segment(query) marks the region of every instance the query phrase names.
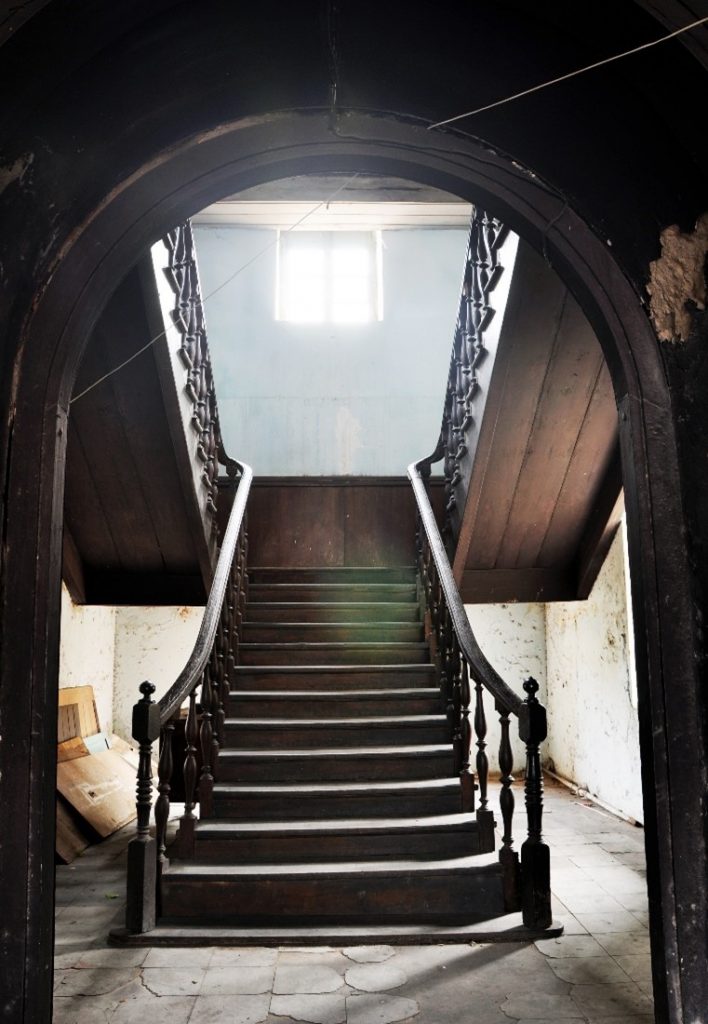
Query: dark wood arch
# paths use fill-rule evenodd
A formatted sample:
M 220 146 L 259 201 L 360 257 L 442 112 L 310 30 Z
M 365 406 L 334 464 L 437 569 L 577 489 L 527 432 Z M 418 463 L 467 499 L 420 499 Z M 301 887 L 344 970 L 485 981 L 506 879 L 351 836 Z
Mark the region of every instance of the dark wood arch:
M 681 440 L 665 361 L 641 304 L 637 269 L 646 265 L 646 248 L 634 253 L 629 242 L 612 250 L 601 228 L 591 229 L 584 205 L 530 171 L 526 165 L 464 134 L 431 132 L 419 118 L 342 107 L 333 114 L 322 101 L 328 76 L 326 61 L 320 60 L 315 75 L 320 85 L 309 97 L 303 56 L 290 58 L 283 90 L 311 100 L 302 113 L 261 99 L 259 109 L 215 124 L 213 111 L 202 117 L 190 107 L 188 132 L 182 132 L 170 107 L 164 131 L 126 144 L 119 168 L 102 159 L 100 132 L 85 131 L 95 169 L 89 195 L 82 194 L 83 176 L 71 187 L 64 169 L 61 186 L 72 199 L 71 217 L 60 220 L 49 241 L 51 193 L 39 196 L 37 220 L 26 229 L 42 252 L 35 259 L 8 317 L 8 375 L 3 385 L 3 516 L 0 709 L 2 727 L 0 799 L 11 826 L 5 828 L 1 851 L 5 914 L 17 928 L 3 939 L 7 1021 L 49 1021 L 52 929 L 54 756 L 63 472 L 68 398 L 85 339 L 117 282 L 150 243 L 167 228 L 219 196 L 262 181 L 296 173 L 369 170 L 412 178 L 485 203 L 544 253 L 572 289 L 596 329 L 610 366 L 618 401 L 629 520 L 638 668 L 657 1021 L 698 1021 L 708 1001 L 704 962 L 708 941 L 705 868 L 706 837 L 696 794 L 706 791 L 705 700 L 698 686 L 701 650 L 695 623 L 698 569 L 683 527 L 690 472 L 682 461 Z M 120 96 L 106 93 L 115 131 L 122 124 Z M 162 99 L 146 97 L 155 129 Z M 444 96 L 436 101 L 440 117 L 451 110 Z M 86 118 L 96 117 L 92 99 L 85 100 Z M 657 197 L 656 208 L 670 210 L 670 203 Z M 684 199 L 680 212 L 685 217 L 692 203 Z M 298 90 L 291 84 L 300 76 L 306 84 Z M 207 82 L 196 98 L 210 96 Z

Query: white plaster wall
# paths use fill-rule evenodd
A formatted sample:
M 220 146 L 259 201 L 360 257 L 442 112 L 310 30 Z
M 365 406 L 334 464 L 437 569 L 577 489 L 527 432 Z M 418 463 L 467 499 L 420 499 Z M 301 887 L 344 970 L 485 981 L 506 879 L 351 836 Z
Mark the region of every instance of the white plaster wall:
M 587 602 L 550 603 L 546 608 L 547 674 L 549 725 L 548 756 L 558 774 L 572 781 L 612 808 L 637 821 L 643 820 L 637 714 L 631 653 L 628 637 L 631 626 L 628 610 L 625 570 L 624 532 L 619 530 Z
M 466 611 L 479 645 L 489 661 L 510 687 L 524 697 L 523 681 L 532 675 L 540 685 L 538 700 L 546 701 L 546 650 L 545 605 L 537 603 L 506 604 L 467 605 Z M 485 691 L 484 704 L 488 728 L 487 739 L 490 770 L 498 773 L 498 753 L 500 738 L 499 720 L 491 695 Z M 524 763 L 524 747 L 519 739 L 517 721 L 511 717 L 511 737 L 515 760 L 515 776 L 519 776 Z M 473 735 L 473 755 L 477 753 Z
M 93 686 L 101 732 L 112 732 L 113 710 L 113 680 L 115 641 L 115 609 L 111 607 L 74 605 L 66 587 L 62 584 L 59 683 L 60 688 L 87 685 Z
M 132 707 L 140 697 L 139 684 L 146 679 L 156 686 L 155 700 L 159 699 L 175 681 L 185 664 L 193 648 L 204 613 L 204 607 L 177 607 L 121 607 L 116 609 L 115 646 L 115 657 L 113 681 L 113 701 L 114 731 L 127 741 L 131 741 Z

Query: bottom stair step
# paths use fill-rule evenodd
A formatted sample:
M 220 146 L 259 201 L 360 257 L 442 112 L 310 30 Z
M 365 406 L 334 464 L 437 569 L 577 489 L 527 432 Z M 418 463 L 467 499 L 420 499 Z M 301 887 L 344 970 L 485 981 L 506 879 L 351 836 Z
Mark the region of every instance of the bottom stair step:
M 504 912 L 501 868 L 495 854 L 434 861 L 399 861 L 264 865 L 260 864 L 218 865 L 193 861 L 171 865 L 162 875 L 162 908 L 164 916 L 214 922 L 277 922 L 288 916 L 295 923 L 302 918 L 320 925 L 332 920 L 352 923 L 372 918 L 390 921 L 462 921 L 474 916 L 498 916 Z
M 346 925 L 333 922 L 319 926 L 280 923 L 272 927 L 247 927 L 201 924 L 179 919 L 162 919 L 154 929 L 143 933 L 132 933 L 123 927 L 110 931 L 109 940 L 114 945 L 168 947 L 220 947 L 341 946 L 371 944 L 419 945 L 449 943 L 529 942 L 538 939 L 557 937 L 563 933 L 563 925 L 555 920 L 548 929 L 532 929 L 524 926 L 519 912 L 491 918 L 480 916 L 462 924 L 407 923 L 403 924 L 370 923 L 355 925 Z

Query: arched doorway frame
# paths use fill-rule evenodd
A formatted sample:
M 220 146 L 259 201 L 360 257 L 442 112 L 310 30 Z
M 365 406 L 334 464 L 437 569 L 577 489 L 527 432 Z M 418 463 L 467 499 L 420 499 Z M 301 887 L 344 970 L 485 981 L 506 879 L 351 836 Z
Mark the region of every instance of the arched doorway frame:
M 44 1021 L 47 1017 L 51 940 L 53 758 L 58 642 L 64 456 L 69 398 L 79 359 L 92 327 L 115 286 L 148 245 L 174 224 L 220 197 L 261 182 L 300 173 L 369 171 L 403 176 L 480 202 L 543 252 L 574 293 L 598 335 L 610 367 L 618 403 L 627 503 L 640 702 L 640 718 L 658 1020 L 682 1021 L 687 997 L 702 1006 L 700 966 L 684 954 L 691 946 L 677 902 L 691 899 L 699 914 L 706 903 L 690 873 L 676 874 L 673 861 L 676 831 L 683 829 L 685 850 L 695 832 L 694 855 L 701 856 L 691 792 L 671 781 L 672 764 L 686 764 L 686 737 L 698 730 L 693 679 L 689 573 L 683 538 L 677 449 L 669 395 L 657 342 L 639 299 L 604 240 L 598 237 L 563 197 L 513 160 L 462 134 L 431 132 L 417 120 L 352 111 L 341 114 L 334 130 L 328 113 L 288 111 L 226 124 L 159 154 L 111 192 L 65 242 L 27 320 L 15 367 L 13 439 L 8 478 L 5 592 L 18 595 L 5 606 L 4 635 L 15 638 L 2 672 L 27 680 L 27 692 L 18 704 L 16 821 L 19 868 L 13 902 L 28 922 L 23 939 L 23 1020 Z

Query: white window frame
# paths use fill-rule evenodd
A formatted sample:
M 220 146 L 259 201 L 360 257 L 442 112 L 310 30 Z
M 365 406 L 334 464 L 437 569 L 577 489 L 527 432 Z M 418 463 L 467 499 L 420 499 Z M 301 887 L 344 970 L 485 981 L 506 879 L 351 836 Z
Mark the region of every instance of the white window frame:
M 279 229 L 277 243 L 275 301 L 275 320 L 312 327 L 320 326 L 357 327 L 383 320 L 382 234 L 380 230 L 330 231 L 291 231 Z M 304 244 L 320 249 L 323 254 L 322 292 L 323 308 L 322 317 L 294 317 L 287 308 L 286 292 L 288 287 L 286 254 L 288 250 Z M 338 278 L 334 264 L 333 253 L 339 247 L 345 248 L 354 241 L 360 246 L 364 242 L 369 255 L 369 264 L 366 276 L 367 291 L 365 315 L 360 318 L 349 319 L 336 316 L 335 297 Z

